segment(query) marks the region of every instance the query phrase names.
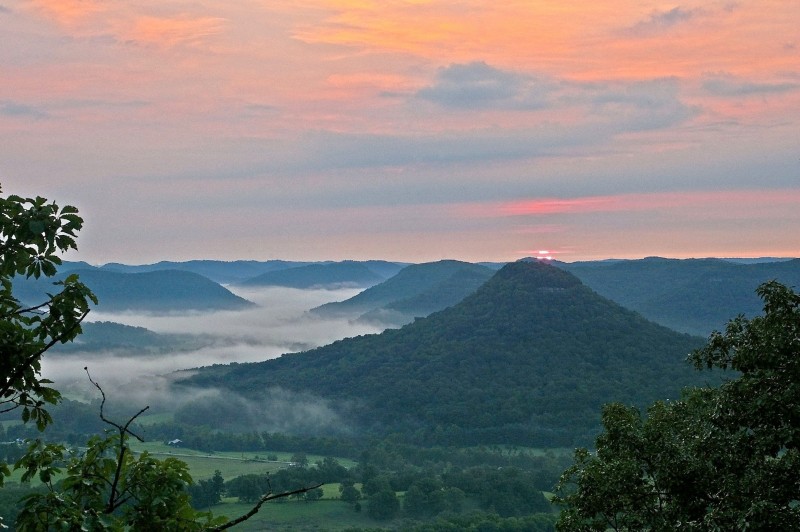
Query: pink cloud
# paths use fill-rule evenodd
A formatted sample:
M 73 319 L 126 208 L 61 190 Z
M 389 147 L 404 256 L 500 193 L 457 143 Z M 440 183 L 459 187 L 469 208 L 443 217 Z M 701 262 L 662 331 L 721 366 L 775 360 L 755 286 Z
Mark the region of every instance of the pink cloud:
M 748 190 L 726 191 L 672 192 L 659 193 L 627 194 L 564 199 L 554 198 L 540 198 L 502 202 L 460 205 L 457 209 L 462 215 L 478 217 L 542 216 L 548 215 L 611 212 L 635 212 L 665 210 L 674 210 L 699 207 L 710 209 L 714 206 L 724 206 L 731 209 L 751 210 L 758 207 L 794 204 L 800 204 L 800 190 Z

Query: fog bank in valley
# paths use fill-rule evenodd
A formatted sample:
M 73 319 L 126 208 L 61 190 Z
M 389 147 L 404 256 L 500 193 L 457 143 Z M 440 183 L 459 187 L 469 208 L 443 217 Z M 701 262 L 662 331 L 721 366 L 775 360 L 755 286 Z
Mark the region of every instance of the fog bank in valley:
M 321 290 L 303 290 L 279 287 L 247 288 L 233 287 L 231 291 L 259 305 L 255 308 L 240 311 L 198 312 L 162 315 L 138 313 L 103 313 L 102 305 L 88 316 L 91 321 L 111 321 L 167 334 L 188 334 L 201 336 L 201 347 L 187 351 L 182 350 L 160 355 L 147 355 L 79 352 L 66 355 L 47 353 L 43 360 L 42 375 L 54 381 L 56 387 L 67 397 L 86 400 L 98 397 L 98 392 L 88 381 L 84 367 L 88 367 L 94 380 L 100 383 L 110 400 L 122 398 L 133 407 L 151 405 L 154 410 L 200 408 L 207 403 L 220 405 L 220 392 L 216 390 L 182 390 L 177 396 L 169 386 L 176 371 L 217 364 L 260 361 L 278 357 L 282 354 L 310 349 L 347 337 L 380 332 L 379 328 L 361 323 L 352 323 L 344 319 L 326 319 L 306 313 L 309 309 L 331 301 L 341 301 L 358 293 L 358 289 Z M 277 430 L 302 419 L 306 423 L 320 424 L 326 419 L 333 421 L 335 417 L 326 404 L 311 397 L 291 397 L 279 390 L 269 390 L 261 401 L 241 409 L 242 399 L 228 396 L 230 404 L 239 404 L 239 411 L 262 419 L 264 424 Z M 263 417 L 266 410 L 271 415 Z

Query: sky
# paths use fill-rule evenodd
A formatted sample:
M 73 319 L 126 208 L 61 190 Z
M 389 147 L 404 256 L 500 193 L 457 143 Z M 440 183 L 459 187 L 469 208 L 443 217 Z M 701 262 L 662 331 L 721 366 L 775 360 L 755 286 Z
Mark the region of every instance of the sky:
M 567 261 L 611 258 L 800 256 L 800 3 L 787 0 L 697 1 L 608 1 L 244 0 L 138 0 L 0 0 L 0 181 L 4 194 L 39 195 L 79 208 L 86 222 L 72 259 L 95 263 L 206 259 L 307 260 L 378 259 L 419 262 L 450 258 L 471 261 L 506 261 L 541 253 Z

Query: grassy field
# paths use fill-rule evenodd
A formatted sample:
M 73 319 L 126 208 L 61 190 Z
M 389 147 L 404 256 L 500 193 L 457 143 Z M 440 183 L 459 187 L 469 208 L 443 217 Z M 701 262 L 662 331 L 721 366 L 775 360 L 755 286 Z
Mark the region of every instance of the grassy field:
M 285 461 L 271 462 L 265 460 L 266 453 L 252 453 L 218 452 L 210 453 L 187 449 L 172 447 L 159 442 L 147 442 L 143 443 L 132 441 L 131 448 L 136 452 L 146 451 L 156 458 L 162 459 L 173 457 L 187 463 L 192 477 L 196 480 L 211 478 L 216 470 L 220 471 L 224 479 L 228 480 L 244 474 L 262 474 L 272 472 L 287 467 L 288 463 L 288 456 Z
M 186 462 L 194 480 L 210 479 L 218 469 L 226 481 L 241 475 L 270 473 L 289 466 L 292 453 L 250 452 L 206 452 L 169 446 L 161 442 L 141 442 L 131 439 L 129 442 L 132 450 L 137 453 L 146 451 L 158 459 L 173 457 Z M 5 480 L 12 482 L 18 482 L 21 476 L 22 471 L 12 471 L 12 475 Z M 352 467 L 356 464 L 351 460 L 339 459 L 339 463 L 348 468 Z M 310 465 L 318 460 L 322 460 L 322 456 L 308 455 Z M 277 455 L 278 461 L 266 461 L 266 455 Z M 34 480 L 33 485 L 38 484 Z
M 369 518 L 364 511 L 357 513 L 350 505 L 337 500 L 323 500 L 311 502 L 300 501 L 272 502 L 265 504 L 257 514 L 247 521 L 231 529 L 240 532 L 253 531 L 276 530 L 299 532 L 328 530 L 333 531 L 343 530 L 350 527 L 371 528 L 378 526 L 386 526 L 388 523 L 379 523 Z M 231 502 L 225 502 L 212 508 L 215 515 L 224 515 L 230 518 L 234 518 L 244 514 L 251 509 L 250 505 L 236 503 L 234 498 Z
M 169 446 L 161 442 L 139 442 L 131 439 L 130 444 L 132 449 L 136 452 L 148 451 L 153 456 L 160 459 L 171 457 L 177 458 L 187 463 L 193 478 L 197 480 L 211 478 L 216 470 L 220 471 L 224 479 L 228 480 L 244 474 L 258 474 L 271 472 L 289 466 L 292 453 L 273 453 L 268 451 L 250 452 L 206 452 Z M 355 462 L 345 459 L 337 459 L 339 463 L 345 467 L 350 468 L 354 466 Z M 308 455 L 309 465 L 324 457 L 314 455 Z M 266 461 L 268 455 L 277 455 L 278 461 Z

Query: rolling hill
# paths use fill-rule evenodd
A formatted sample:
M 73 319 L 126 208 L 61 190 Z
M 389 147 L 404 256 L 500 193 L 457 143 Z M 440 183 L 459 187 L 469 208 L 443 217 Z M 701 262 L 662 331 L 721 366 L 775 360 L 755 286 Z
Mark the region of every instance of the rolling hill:
M 99 298 L 99 309 L 106 312 L 113 312 L 130 310 L 152 312 L 237 310 L 253 307 L 253 303 L 235 295 L 220 285 L 198 274 L 186 271 L 166 270 L 138 273 L 123 273 L 103 270 L 95 268 L 73 269 L 60 274 L 53 279 L 15 279 L 15 295 L 22 301 L 33 304 L 42 301 L 44 292 L 53 291 L 52 282 L 68 274 L 76 273 L 82 282 L 88 286 Z
M 443 260 L 438 262 L 410 265 L 399 271 L 396 275 L 377 285 L 371 287 L 345 301 L 328 303 L 310 310 L 314 315 L 356 318 L 392 326 L 399 326 L 413 321 L 415 317 L 426 316 L 434 312 L 454 305 L 473 292 L 496 272 L 483 266 L 452 260 Z
M 653 257 L 648 259 L 635 260 L 564 263 L 557 264 L 576 276 L 601 295 L 640 313 L 649 319 L 679 331 L 706 336 L 715 329 L 722 330 L 728 319 L 740 313 L 753 317 L 761 312 L 761 302 L 754 292 L 759 284 L 774 279 L 790 286 L 800 286 L 800 259 L 768 262 L 736 262 L 720 259 L 668 259 Z
M 49 355 L 66 355 L 80 353 L 101 353 L 105 356 L 121 355 L 133 356 L 159 355 L 194 350 L 211 344 L 214 340 L 200 335 L 156 333 L 146 328 L 131 326 L 113 322 L 102 321 L 100 322 L 86 322 L 82 324 L 82 333 L 72 342 L 64 344 L 57 344 L 49 351 Z
M 306 262 L 294 262 L 278 260 L 262 261 L 247 260 L 229 261 L 205 260 L 191 260 L 182 262 L 168 261 L 162 261 L 157 263 L 144 265 L 129 265 L 117 263 L 109 263 L 99 267 L 104 270 L 125 273 L 142 273 L 163 270 L 178 270 L 196 273 L 221 284 L 230 284 L 241 281 L 272 271 L 311 264 Z
M 313 288 L 366 287 L 381 283 L 385 278 L 371 270 L 366 263 L 352 261 L 344 261 L 334 263 L 312 264 L 269 272 L 253 277 L 237 284 L 245 287 L 262 286 L 279 286 L 303 289 Z
M 670 331 L 596 294 L 571 274 L 547 264 L 519 262 L 505 266 L 475 292 L 454 306 L 402 327 L 379 334 L 346 339 L 320 348 L 259 363 L 204 368 L 184 380 L 182 385 L 223 387 L 254 397 L 275 389 L 318 396 L 362 429 L 419 443 L 459 444 L 506 443 L 547 446 L 590 444 L 598 428 L 601 405 L 612 400 L 643 406 L 657 399 L 677 396 L 681 387 L 708 378 L 694 371 L 685 361 L 687 353 L 703 344 L 703 339 Z
M 191 260 L 182 262 L 166 261 L 145 265 L 129 265 L 117 263 L 109 263 L 100 267 L 105 270 L 127 273 L 139 273 L 163 270 L 177 270 L 188 271 L 199 274 L 221 284 L 233 284 L 245 281 L 266 273 L 315 264 L 330 264 L 330 262 L 317 263 L 313 262 L 302 262 L 278 260 L 259 261 L 251 260 L 222 261 L 216 260 Z M 398 272 L 404 265 L 386 261 L 376 260 L 362 262 L 372 271 L 382 278 L 387 278 Z

